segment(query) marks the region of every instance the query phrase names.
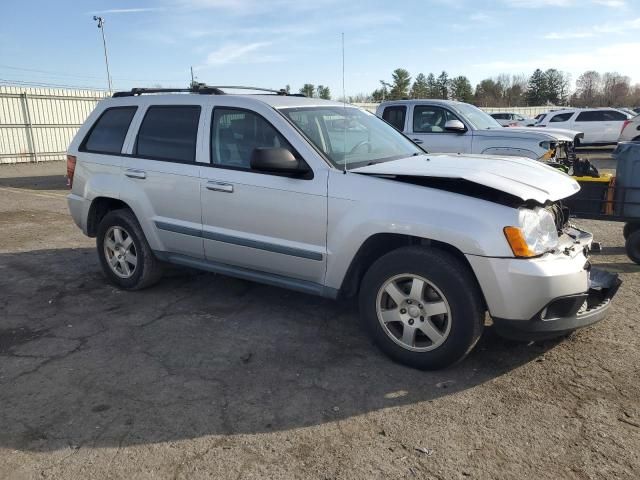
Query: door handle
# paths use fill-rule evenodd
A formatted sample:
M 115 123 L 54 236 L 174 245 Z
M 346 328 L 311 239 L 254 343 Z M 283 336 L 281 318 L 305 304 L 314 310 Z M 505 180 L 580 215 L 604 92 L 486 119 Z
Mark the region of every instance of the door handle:
M 214 181 L 209 181 L 206 183 L 206 187 L 208 190 L 229 193 L 233 193 L 234 189 L 232 184 L 222 182 Z
M 423 140 L 422 140 L 415 138 L 411 140 L 413 141 L 413 142 L 417 144 L 419 144 L 419 145 L 424 143 Z
M 146 178 L 146 174 L 144 171 L 132 169 L 128 169 L 125 171 L 125 175 L 130 178 L 144 179 Z

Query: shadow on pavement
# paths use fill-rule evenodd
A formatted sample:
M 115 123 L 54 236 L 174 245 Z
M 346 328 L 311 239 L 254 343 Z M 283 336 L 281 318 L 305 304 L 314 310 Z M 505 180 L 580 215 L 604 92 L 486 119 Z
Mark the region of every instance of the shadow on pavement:
M 225 277 L 185 270 L 172 270 L 157 287 L 129 294 L 105 283 L 93 249 L 62 249 L 0 255 L 0 387 L 0 447 L 40 452 L 77 446 L 106 447 L 183 440 L 207 435 L 267 432 L 322 424 L 393 406 L 423 402 L 472 388 L 533 360 L 557 343 L 521 344 L 503 341 L 489 328 L 470 357 L 456 367 L 436 372 L 420 372 L 393 363 L 373 347 L 360 327 L 353 303 L 331 301 Z
M 68 190 L 66 183 L 66 179 L 64 174 L 56 175 L 19 177 L 0 177 L 0 187 L 22 188 L 32 190 Z

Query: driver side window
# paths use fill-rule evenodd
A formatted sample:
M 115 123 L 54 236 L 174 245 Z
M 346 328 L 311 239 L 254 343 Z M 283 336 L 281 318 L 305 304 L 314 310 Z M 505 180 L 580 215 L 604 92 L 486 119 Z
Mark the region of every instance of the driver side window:
M 448 110 L 444 108 L 435 106 L 415 106 L 413 114 L 413 133 L 446 133 L 445 126 L 446 122 L 450 120 L 459 120 L 456 116 Z
M 287 149 L 296 156 L 296 152 L 289 143 L 272 125 L 259 115 L 251 111 L 227 108 L 214 108 L 211 130 L 211 160 L 213 165 L 224 167 L 249 170 L 251 155 L 255 148 L 264 148 L 281 147 Z

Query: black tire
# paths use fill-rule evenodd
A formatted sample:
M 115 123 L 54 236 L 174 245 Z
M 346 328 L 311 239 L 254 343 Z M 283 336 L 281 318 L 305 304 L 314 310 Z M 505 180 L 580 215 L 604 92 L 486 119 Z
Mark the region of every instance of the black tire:
M 359 295 L 360 316 L 368 332 L 379 347 L 394 360 L 411 367 L 427 370 L 444 368 L 461 360 L 471 351 L 481 336 L 484 325 L 484 303 L 476 281 L 470 269 L 453 255 L 440 249 L 417 246 L 399 248 L 379 258 L 367 271 L 362 282 Z M 442 344 L 429 351 L 412 351 L 393 340 L 378 317 L 378 294 L 388 281 L 404 274 L 409 274 L 419 276 L 435 286 L 450 308 L 450 313 L 439 317 L 450 323 L 449 331 Z M 416 325 L 423 319 L 419 316 L 416 320 Z
M 162 265 L 155 257 L 133 212 L 128 209 L 119 209 L 108 212 L 98 226 L 96 241 L 98 255 L 104 272 L 109 281 L 120 288 L 126 290 L 139 290 L 150 286 L 158 282 L 162 276 Z M 131 276 L 127 278 L 122 278 L 115 273 L 110 265 L 104 245 L 106 235 L 112 227 L 122 228 L 132 239 L 137 261 Z
M 634 232 L 638 230 L 640 230 L 640 222 L 629 222 L 624 224 L 623 231 L 623 235 L 625 240 L 627 240 L 630 235 Z
M 635 230 L 630 234 L 626 240 L 625 246 L 627 254 L 630 259 L 637 264 L 640 264 L 640 230 Z
M 575 138 L 574 143 L 574 148 L 579 148 L 581 146 L 581 142 L 580 138 Z

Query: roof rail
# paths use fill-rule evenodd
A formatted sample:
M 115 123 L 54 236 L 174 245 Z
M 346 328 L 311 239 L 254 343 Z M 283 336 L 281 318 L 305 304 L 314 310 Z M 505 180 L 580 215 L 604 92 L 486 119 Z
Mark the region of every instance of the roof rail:
M 257 87 L 241 86 L 210 86 L 203 83 L 198 83 L 189 88 L 133 88 L 129 91 L 114 92 L 113 97 L 125 97 L 145 94 L 162 93 L 180 93 L 178 92 L 189 93 L 208 94 L 219 95 L 226 94 L 223 89 L 251 90 L 262 92 L 267 92 L 278 95 L 285 96 L 298 96 L 305 97 L 305 94 L 290 94 L 284 89 L 276 90 Z

